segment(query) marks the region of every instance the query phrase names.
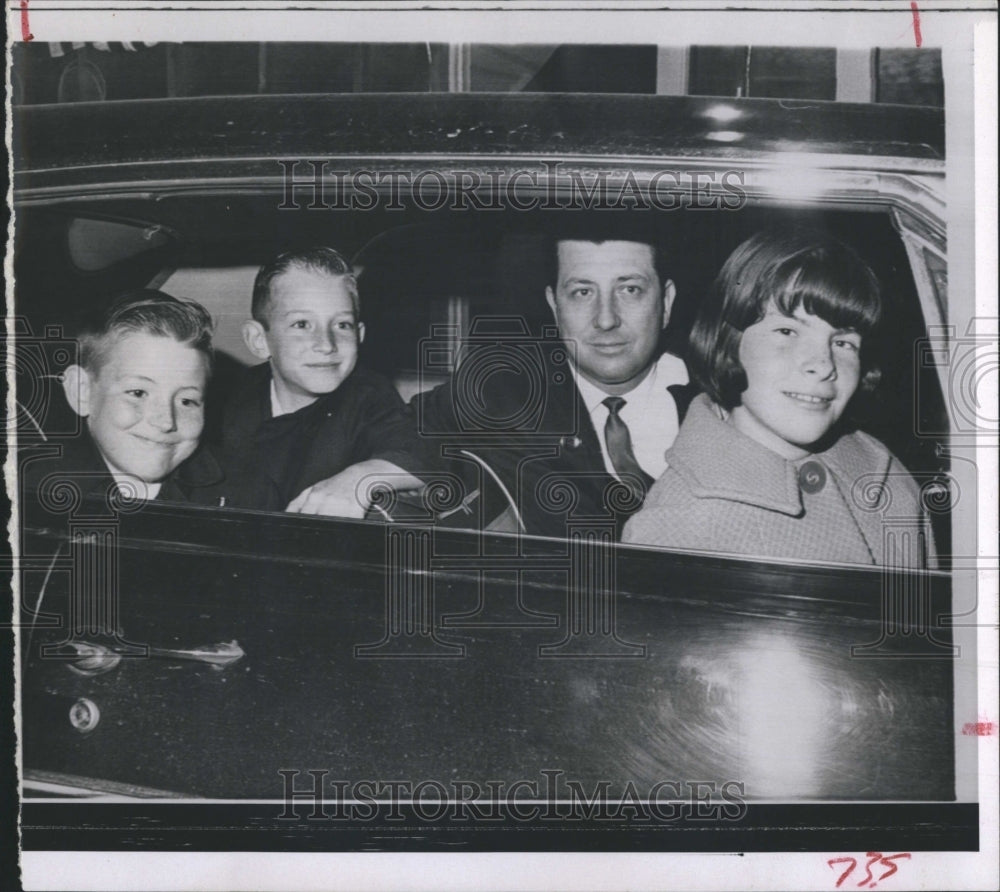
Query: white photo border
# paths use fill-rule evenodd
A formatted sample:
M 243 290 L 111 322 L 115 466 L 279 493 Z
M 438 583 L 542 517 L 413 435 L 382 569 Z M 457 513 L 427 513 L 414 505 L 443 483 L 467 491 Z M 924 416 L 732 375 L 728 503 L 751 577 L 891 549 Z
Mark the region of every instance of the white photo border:
M 942 49 L 946 92 L 949 265 L 951 294 L 975 293 L 974 318 L 997 320 L 996 9 L 994 4 L 930 2 L 851 3 L 834 10 L 829 3 L 743 3 L 740 10 L 725 9 L 725 3 L 538 4 L 529 9 L 518 3 L 471 4 L 462 8 L 420 2 L 376 4 L 213 3 L 15 2 L 7 2 L 8 50 L 26 27 L 37 41 L 273 40 L 386 42 L 519 43 L 529 33 L 533 42 L 577 43 L 738 44 L 857 47 L 913 47 L 915 6 L 919 10 L 921 43 Z M 609 889 L 832 888 L 835 876 L 825 861 L 842 853 L 747 853 L 743 855 L 643 853 L 412 854 L 45 852 L 21 852 L 22 881 L 26 889 L 315 890 L 338 889 Z M 885 888 L 997 888 L 997 745 L 996 735 L 979 741 L 980 852 L 918 853 Z M 977 454 L 980 478 L 989 488 L 979 492 L 978 559 L 980 594 L 978 622 L 978 692 L 980 717 L 997 724 L 996 628 L 997 444 L 985 442 Z M 8 301 L 11 292 L 8 251 Z

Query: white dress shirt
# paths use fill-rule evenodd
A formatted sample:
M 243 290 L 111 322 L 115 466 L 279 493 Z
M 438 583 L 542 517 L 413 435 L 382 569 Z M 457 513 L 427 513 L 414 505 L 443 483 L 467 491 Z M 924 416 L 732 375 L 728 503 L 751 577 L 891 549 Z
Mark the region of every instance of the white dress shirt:
M 672 444 L 678 433 L 679 423 L 677 408 L 673 398 L 666 388 L 670 385 L 689 383 L 688 371 L 682 359 L 670 354 L 663 354 L 647 375 L 632 391 L 621 395 L 626 402 L 619 412 L 619 417 L 628 427 L 634 455 L 641 468 L 657 480 L 666 469 L 665 452 Z M 604 432 L 609 412 L 603 401 L 608 395 L 573 369 L 577 386 L 598 436 L 606 470 L 617 477 L 608 453 Z
M 109 469 L 119 491 L 124 496 L 130 500 L 155 500 L 162 486 L 162 482 L 150 483 L 146 482 L 132 475 L 117 471 L 109 465 Z

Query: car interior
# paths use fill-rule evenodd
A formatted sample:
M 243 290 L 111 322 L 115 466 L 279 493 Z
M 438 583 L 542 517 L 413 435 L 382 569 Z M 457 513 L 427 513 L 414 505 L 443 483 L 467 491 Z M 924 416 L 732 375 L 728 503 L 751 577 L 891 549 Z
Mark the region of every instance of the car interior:
M 557 210 L 470 212 L 378 209 L 365 212 L 329 209 L 281 210 L 276 193 L 206 192 L 145 197 L 89 198 L 56 206 L 29 206 L 18 211 L 15 258 L 17 316 L 54 376 L 61 370 L 52 346 L 73 329 L 75 315 L 94 302 L 130 288 L 150 287 L 200 301 L 211 311 L 216 324 L 216 364 L 207 411 L 206 437 L 218 438 L 220 407 L 243 368 L 254 361 L 242 342 L 240 325 L 248 315 L 253 279 L 260 264 L 276 251 L 316 244 L 332 245 L 351 258 L 358 272 L 365 336 L 360 361 L 391 378 L 404 400 L 447 379 L 464 340 L 491 320 L 514 321 L 517 337 L 537 337 L 552 320 L 545 299 L 545 233 L 569 214 L 627 220 L 629 211 Z M 716 210 L 647 211 L 661 244 L 666 246 L 678 295 L 664 339 L 664 348 L 684 356 L 686 339 L 701 297 L 731 250 L 752 232 L 771 225 L 822 226 L 854 246 L 876 271 L 887 300 L 889 321 L 876 348 L 884 373 L 875 393 L 857 395 L 850 410 L 852 422 L 885 442 L 913 474 L 934 476 L 947 470 L 939 440 L 915 434 L 917 430 L 948 430 L 944 399 L 933 369 L 918 368 L 915 344 L 927 331 L 907 252 L 885 209 L 836 209 L 751 202 L 739 212 Z M 52 388 L 36 420 L 41 428 L 59 429 L 69 411 L 57 387 Z M 936 539 L 948 542 L 947 515 L 935 514 Z M 920 392 L 921 424 L 914 419 L 914 392 Z M 426 350 L 430 343 L 443 345 L 443 350 Z

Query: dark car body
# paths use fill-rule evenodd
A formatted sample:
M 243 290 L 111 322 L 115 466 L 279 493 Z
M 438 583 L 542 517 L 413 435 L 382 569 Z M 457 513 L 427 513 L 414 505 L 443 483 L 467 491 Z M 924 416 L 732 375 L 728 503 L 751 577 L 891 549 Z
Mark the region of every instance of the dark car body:
M 890 372 L 881 396 L 861 408 L 861 423 L 903 458 L 927 497 L 945 570 L 912 572 L 670 552 L 616 545 L 604 519 L 586 518 L 567 540 L 503 535 L 439 522 L 430 509 L 383 523 L 150 504 L 135 512 L 19 491 L 23 795 L 104 795 L 271 802 L 265 827 L 278 834 L 290 793 L 307 791 L 290 817 L 303 818 L 318 783 L 329 802 L 355 802 L 339 842 L 314 834 L 312 846 L 368 846 L 393 781 L 410 797 L 403 828 L 427 823 L 429 809 L 411 800 L 501 801 L 504 827 L 541 824 L 558 834 L 605 826 L 585 804 L 598 791 L 620 817 L 622 800 L 660 803 L 630 842 L 601 841 L 597 846 L 689 847 L 692 825 L 699 802 L 719 848 L 768 826 L 879 824 L 861 805 L 809 813 L 809 802 L 937 803 L 934 848 L 953 830 L 959 847 L 975 833 L 973 812 L 957 810 L 952 546 L 967 530 L 937 501 L 950 487 L 948 368 L 919 359 L 957 315 L 947 298 L 943 115 L 933 110 L 820 103 L 656 97 L 410 96 L 170 100 L 16 109 L 14 117 L 15 257 L 20 403 L 41 409 L 18 419 L 21 470 L 79 430 L 50 377 L 75 349 L 60 328 L 79 306 L 125 286 L 182 287 L 221 318 L 239 318 L 248 274 L 277 246 L 320 241 L 360 258 L 371 363 L 392 376 L 405 396 L 443 380 L 449 361 L 428 365 L 421 350 L 438 339 L 449 356 L 477 319 L 516 315 L 531 340 L 547 322 L 533 231 L 554 214 L 652 214 L 682 249 L 677 279 L 682 296 L 668 335 L 681 343 L 701 292 L 737 242 L 763 224 L 821 221 L 861 249 L 898 302 L 898 322 L 885 346 Z M 26 825 L 26 842 L 62 838 L 39 800 Z M 222 349 L 216 377 L 221 390 L 245 359 Z M 885 822 L 926 826 L 916 804 Z M 546 845 L 585 846 L 584 836 L 549 837 Z M 774 801 L 796 803 L 801 812 L 767 813 Z M 612 208 L 592 205 L 595 182 Z

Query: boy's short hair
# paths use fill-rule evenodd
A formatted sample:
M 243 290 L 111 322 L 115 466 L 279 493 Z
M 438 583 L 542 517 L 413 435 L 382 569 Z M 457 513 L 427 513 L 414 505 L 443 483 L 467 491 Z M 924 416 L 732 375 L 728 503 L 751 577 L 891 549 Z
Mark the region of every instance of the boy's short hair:
M 92 374 L 98 373 L 103 365 L 106 349 L 111 339 L 134 332 L 172 338 L 203 353 L 211 365 L 213 358 L 212 342 L 213 322 L 210 313 L 200 304 L 190 299 L 180 299 L 155 289 L 140 289 L 125 293 L 113 299 L 83 321 L 78 332 L 80 348 L 80 365 Z
M 270 308 L 271 289 L 274 279 L 293 268 L 304 269 L 346 279 L 356 315 L 360 314 L 359 298 L 356 275 L 350 263 L 335 249 L 325 246 L 315 246 L 307 248 L 289 251 L 278 254 L 262 266 L 255 277 L 252 296 L 251 317 L 267 329 L 267 314 Z
M 764 231 L 742 242 L 726 261 L 700 308 L 690 335 L 692 373 L 699 384 L 713 400 L 728 410 L 737 406 L 748 382 L 738 354 L 743 331 L 762 319 L 771 300 L 780 312 L 791 316 L 799 306 L 837 328 L 856 330 L 864 339 L 871 335 L 881 321 L 882 305 L 879 283 L 871 269 L 852 248 L 825 234 L 813 232 L 786 232 Z M 872 358 L 874 351 L 863 341 L 861 355 L 862 380 L 859 389 L 870 390 L 877 385 L 881 373 Z

